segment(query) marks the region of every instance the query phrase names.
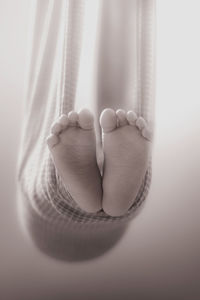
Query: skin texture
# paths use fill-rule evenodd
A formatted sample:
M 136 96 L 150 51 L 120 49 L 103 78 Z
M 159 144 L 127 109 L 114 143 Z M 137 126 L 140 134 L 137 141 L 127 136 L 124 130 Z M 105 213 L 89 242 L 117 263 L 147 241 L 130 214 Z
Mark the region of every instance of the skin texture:
M 109 108 L 103 110 L 100 116 L 100 126 L 102 134 L 103 150 L 104 158 L 102 176 L 101 176 L 96 157 L 96 142 L 93 116 L 88 110 L 84 109 L 79 113 L 72 111 L 67 116 L 63 115 L 52 125 L 51 134 L 47 139 L 47 143 L 57 170 L 62 179 L 64 185 L 69 192 L 80 207 L 87 212 L 94 213 L 102 209 L 110 216 L 119 216 L 124 214 L 134 202 L 148 167 L 149 155 L 151 144 L 150 140 L 151 134 L 148 129 L 147 124 L 143 118 L 139 117 L 132 111 L 125 112 L 123 109 L 114 110 Z
M 99 170 L 96 159 L 96 144 L 95 133 L 93 123 L 93 115 L 87 110 L 82 110 L 79 114 L 75 112 L 71 112 L 66 116 L 61 116 L 53 125 L 51 129 L 51 134 L 47 139 L 47 143 L 51 152 L 54 163 L 57 170 L 62 179 L 64 185 L 79 206 L 84 210 L 88 212 L 94 213 L 98 211 L 102 208 L 102 187 L 100 171 Z
M 106 213 L 112 216 L 116 216 L 123 215 L 130 207 L 133 203 L 136 197 L 148 167 L 148 158 L 150 143 L 147 139 L 143 137 L 141 130 L 146 124 L 142 118 L 138 124 L 142 123 L 142 127 L 138 128 L 137 123 L 138 117 L 135 121 L 136 115 L 131 112 L 127 114 L 122 110 L 115 111 L 111 109 L 105 109 L 102 113 L 100 119 L 103 135 L 104 162 L 103 183 L 103 194 L 102 207 Z

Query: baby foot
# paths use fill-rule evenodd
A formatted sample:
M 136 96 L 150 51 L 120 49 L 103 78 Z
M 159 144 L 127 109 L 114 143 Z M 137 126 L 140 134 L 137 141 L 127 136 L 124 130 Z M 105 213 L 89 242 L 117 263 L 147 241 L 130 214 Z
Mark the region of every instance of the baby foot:
M 150 147 L 151 134 L 145 121 L 142 117 L 138 117 L 133 111 L 130 111 L 126 114 L 124 110 L 115 111 L 111 109 L 105 109 L 100 116 L 100 124 L 102 128 L 103 136 L 103 145 L 105 158 L 104 163 L 103 186 L 103 194 L 102 207 L 107 214 L 113 216 L 119 216 L 125 213 L 133 203 L 136 197 L 143 180 L 148 167 Z
M 63 183 L 73 198 L 82 209 L 88 212 L 94 213 L 101 209 L 102 195 L 101 175 L 96 162 L 96 141 L 93 123 L 94 122 L 92 114 L 88 110 L 84 109 L 79 113 L 72 111 L 68 115 L 63 115 L 52 125 L 51 134 L 47 139 L 47 143 L 53 158 L 54 163 L 59 175 L 61 176 Z

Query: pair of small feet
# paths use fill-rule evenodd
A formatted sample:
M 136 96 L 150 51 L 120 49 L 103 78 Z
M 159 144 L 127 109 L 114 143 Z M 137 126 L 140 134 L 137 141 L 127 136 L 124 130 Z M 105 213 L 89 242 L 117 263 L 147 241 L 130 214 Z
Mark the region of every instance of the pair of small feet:
M 149 156 L 151 141 L 151 134 L 145 121 L 142 117 L 138 117 L 133 111 L 126 112 L 122 110 L 105 109 L 101 114 L 100 119 L 100 125 L 102 129 L 103 150 L 104 154 L 103 171 L 103 175 L 101 176 L 96 157 L 96 141 L 94 125 L 94 118 L 89 110 L 84 109 L 78 113 L 72 110 L 68 115 L 63 115 L 51 126 L 51 134 L 47 139 L 47 143 L 53 159 L 56 168 L 62 180 L 65 187 L 79 206 L 86 212 L 94 213 L 102 209 L 110 216 L 119 216 L 125 214 L 132 204 L 133 204 L 143 180 L 148 167 Z

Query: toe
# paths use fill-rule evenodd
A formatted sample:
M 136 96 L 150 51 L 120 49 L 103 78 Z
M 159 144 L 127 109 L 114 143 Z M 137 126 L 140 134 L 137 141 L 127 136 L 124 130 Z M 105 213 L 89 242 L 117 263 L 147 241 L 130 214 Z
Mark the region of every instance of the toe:
M 68 119 L 67 115 L 64 115 L 64 114 L 60 116 L 58 121 L 59 125 L 60 123 L 62 127 L 64 129 L 67 127 L 69 123 L 69 119 Z
M 118 126 L 123 126 L 128 124 L 128 122 L 126 116 L 126 112 L 124 110 L 120 109 L 119 108 L 116 112 L 117 117 L 118 121 Z
M 142 130 L 142 136 L 147 139 L 147 140 L 152 141 L 153 137 L 153 134 L 151 130 L 146 127 L 145 126 Z
M 68 113 L 68 117 L 70 126 L 76 126 L 78 121 L 78 113 L 74 111 L 72 111 Z
M 58 135 L 62 130 L 62 125 L 60 123 L 56 122 L 52 124 L 51 129 L 51 133 L 55 135 Z
M 117 116 L 114 110 L 107 108 L 109 109 L 104 109 L 101 114 L 100 119 L 100 124 L 102 128 L 104 133 L 110 132 L 110 131 L 114 130 L 117 126 Z
M 58 144 L 59 140 L 59 137 L 57 135 L 53 134 L 52 133 L 49 137 L 48 136 L 46 140 L 48 147 L 49 145 L 50 150 L 52 148 L 57 144 Z
M 128 111 L 127 114 L 127 119 L 129 124 L 131 125 L 135 125 L 137 118 L 137 114 L 136 113 L 132 111 Z
M 91 112 L 87 109 L 82 109 L 79 113 L 79 126 L 83 129 L 88 130 L 93 129 L 94 122 L 94 118 Z
M 136 121 L 136 125 L 140 131 L 141 130 L 144 129 L 146 126 L 147 128 L 147 124 L 145 120 L 141 117 L 139 117 Z

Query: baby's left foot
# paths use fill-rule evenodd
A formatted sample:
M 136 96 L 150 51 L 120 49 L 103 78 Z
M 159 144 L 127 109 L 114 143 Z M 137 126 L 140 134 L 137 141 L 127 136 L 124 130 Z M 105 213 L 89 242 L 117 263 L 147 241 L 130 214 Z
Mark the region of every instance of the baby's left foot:
M 106 109 L 101 113 L 100 122 L 103 133 L 103 143 L 105 160 L 104 161 L 103 188 L 103 196 L 102 207 L 106 213 L 112 216 L 118 216 L 124 214 L 130 207 L 133 203 L 138 193 L 148 167 L 149 156 L 151 141 L 151 135 L 146 123 L 142 116 L 138 118 L 134 112 L 130 111 L 127 114 L 122 110 L 115 111 L 111 109 Z

